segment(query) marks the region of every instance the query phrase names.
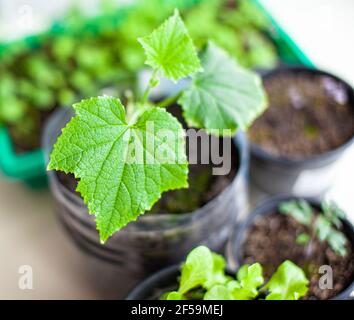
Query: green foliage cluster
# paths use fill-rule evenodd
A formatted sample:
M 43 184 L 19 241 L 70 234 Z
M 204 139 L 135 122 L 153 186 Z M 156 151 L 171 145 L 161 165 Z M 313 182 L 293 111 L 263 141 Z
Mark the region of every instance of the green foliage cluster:
M 79 97 L 96 95 L 107 85 L 116 87 L 126 79 L 132 79 L 135 72 L 141 68 L 145 58 L 136 39 L 146 34 L 156 27 L 173 12 L 173 8 L 181 2 L 177 1 L 140 0 L 138 5 L 130 10 L 122 25 L 115 27 L 102 25 L 94 32 L 82 32 L 78 35 L 74 33 L 52 35 L 40 41 L 39 47 L 31 48 L 19 46 L 1 58 L 0 69 L 0 125 L 4 124 L 12 128 L 13 138 L 30 150 L 39 145 L 40 131 L 44 117 L 57 107 L 70 105 Z M 229 6 L 230 1 L 222 0 L 208 0 L 190 9 L 183 10 L 182 15 L 186 20 L 192 36 L 200 49 L 210 39 L 236 57 L 241 65 L 271 67 L 277 59 L 274 49 L 261 30 L 267 28 L 268 24 L 248 1 L 239 0 L 236 5 Z M 69 28 L 80 29 L 88 19 L 78 10 L 72 10 L 64 22 Z M 111 13 L 118 9 L 110 1 L 102 1 L 104 12 Z
M 158 85 L 160 77 L 165 77 L 175 81 L 189 76 L 191 80 L 189 85 L 175 97 L 167 97 L 165 101 L 178 102 L 183 109 L 186 122 L 190 125 L 217 135 L 233 135 L 238 128 L 247 129 L 252 123 L 266 108 L 266 97 L 259 76 L 241 67 L 222 49 L 212 43 L 208 44 L 199 57 L 189 34 L 177 10 L 174 14 L 149 35 L 138 39 L 145 52 L 146 62 L 152 69 L 152 75 L 145 92 L 134 101 L 132 96 L 125 107 L 119 99 L 106 96 L 84 100 L 74 105 L 76 115 L 63 130 L 55 145 L 49 161 L 48 169 L 73 173 L 79 180 L 77 191 L 81 193 L 90 213 L 95 215 L 101 241 L 105 241 L 114 233 L 152 207 L 164 191 L 187 187 L 188 167 L 182 125 L 170 113 L 158 106 L 166 105 L 163 101 L 158 104 L 149 103 L 149 95 L 152 89 Z M 148 128 L 148 123 L 154 123 L 154 128 Z M 166 132 L 161 137 L 160 132 Z
M 257 299 L 276 300 L 297 300 L 303 297 L 308 291 L 308 281 L 302 269 L 290 261 L 286 261 L 281 264 L 266 284 L 264 280 L 262 266 L 258 263 L 250 265 L 243 265 L 238 271 L 236 277 L 231 276 L 225 273 L 226 263 L 223 257 L 210 251 L 207 247 L 201 246 L 192 250 L 189 254 L 182 268 L 179 283 L 179 288 L 175 291 L 164 293 L 161 298 L 164 300 L 253 300 Z
M 274 46 L 265 33 L 269 28 L 269 22 L 249 0 L 203 0 L 191 8 L 187 9 L 180 8 L 181 15 L 197 48 L 201 48 L 211 40 L 224 49 L 232 56 L 243 66 L 249 68 L 273 68 L 279 60 Z M 165 1 L 155 0 L 141 0 L 139 7 L 131 12 L 118 32 L 122 43 L 122 49 L 120 52 L 120 57 L 124 64 L 133 69 L 139 68 L 145 58 L 135 40 L 148 32 L 162 22 L 173 10 L 181 2 L 174 0 Z
M 18 53 L 6 62 L 0 65 L 0 124 L 4 124 L 14 128 L 19 135 L 18 140 L 27 140 L 29 149 L 38 146 L 38 141 L 43 118 L 58 106 L 69 106 L 79 97 L 90 95 L 97 95 L 106 85 L 115 86 L 126 78 L 126 73 L 117 57 L 118 46 L 116 36 L 112 33 L 105 33 L 95 37 L 88 33 L 84 33 L 79 37 L 73 34 L 63 34 L 50 38 L 45 38 L 42 48 L 29 49 Z M 29 130 L 25 131 L 22 124 L 26 123 Z
M 345 213 L 333 202 L 327 202 L 325 201 L 321 203 L 322 214 L 316 213 L 310 204 L 304 200 L 297 201 L 293 201 L 285 202 L 280 205 L 279 210 L 282 214 L 289 215 L 297 221 L 308 228 L 308 233 L 302 233 L 297 237 L 296 242 L 302 245 L 308 245 L 314 236 L 320 241 L 329 243 L 328 244 L 335 253 L 343 257 L 347 254 L 347 250 L 346 246 L 348 241 L 346 237 L 340 229 L 342 225 L 341 219 L 345 219 Z

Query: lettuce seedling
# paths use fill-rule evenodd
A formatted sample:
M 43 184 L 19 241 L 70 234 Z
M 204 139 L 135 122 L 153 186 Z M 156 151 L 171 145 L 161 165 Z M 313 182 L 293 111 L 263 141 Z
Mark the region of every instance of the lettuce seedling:
M 184 132 L 179 121 L 164 109 L 160 107 L 176 101 L 183 107 L 185 121 L 190 125 L 221 136 L 226 129 L 228 135 L 233 135 L 238 128 L 247 129 L 255 119 L 266 107 L 266 101 L 260 78 L 255 74 L 242 68 L 220 48 L 210 42 L 199 58 L 190 36 L 177 10 L 174 14 L 148 36 L 138 39 L 145 51 L 146 62 L 153 70 L 151 78 L 145 91 L 135 102 L 131 97 L 125 107 L 117 97 L 100 97 L 83 100 L 73 106 L 76 114 L 64 129 L 53 149 L 48 166 L 49 170 L 58 170 L 74 174 L 79 181 L 77 191 L 81 193 L 90 213 L 95 215 L 101 241 L 105 241 L 114 233 L 152 207 L 164 191 L 187 187 L 188 165 L 185 149 Z M 190 85 L 174 97 L 168 97 L 158 105 L 150 102 L 149 97 L 151 90 L 158 85 L 161 76 L 175 81 L 187 77 L 191 78 Z M 192 284 L 187 283 L 184 290 L 188 290 Z
M 175 291 L 164 293 L 161 299 L 168 300 L 188 300 L 197 298 L 207 300 L 251 300 L 263 298 L 267 300 L 297 300 L 305 296 L 308 290 L 308 281 L 302 269 L 290 261 L 283 262 L 269 280 L 267 284 L 264 284 L 264 280 L 262 266 L 258 263 L 250 265 L 243 265 L 237 272 L 236 279 L 226 274 L 225 269 L 226 263 L 223 257 L 210 251 L 207 247 L 201 246 L 192 250 L 187 257 L 185 264 L 182 267 L 179 288 Z
M 348 241 L 344 234 L 339 230 L 342 226 L 341 219 L 345 218 L 345 214 L 334 202 L 322 202 L 321 207 L 323 214 L 316 214 L 309 203 L 303 200 L 294 201 L 285 202 L 280 205 L 279 208 L 280 213 L 291 216 L 293 218 L 308 229 L 308 233 L 302 233 L 297 236 L 296 243 L 303 245 L 306 245 L 306 254 L 311 256 L 312 250 L 312 242 L 315 237 L 322 242 L 326 241 L 333 251 L 337 254 L 343 257 L 347 254 L 347 250 L 346 246 Z

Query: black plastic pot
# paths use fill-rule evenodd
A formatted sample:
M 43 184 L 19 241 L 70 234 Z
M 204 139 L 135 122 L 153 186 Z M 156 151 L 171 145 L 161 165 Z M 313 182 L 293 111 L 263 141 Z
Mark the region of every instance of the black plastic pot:
M 239 156 L 239 168 L 233 181 L 217 196 L 204 206 L 191 213 L 181 214 L 143 215 L 110 238 L 105 245 L 100 244 L 93 216 L 89 215 L 86 206 L 78 195 L 71 192 L 59 182 L 57 174 L 52 171 L 48 173 L 50 188 L 55 201 L 55 206 L 58 217 L 70 236 L 80 248 L 95 258 L 95 268 L 101 269 L 95 273 L 102 283 L 107 282 L 106 286 L 102 284 L 104 296 L 115 298 L 124 297 L 132 287 L 152 273 L 165 267 L 183 261 L 188 252 L 197 246 L 203 244 L 215 251 L 223 252 L 227 241 L 236 223 L 236 218 L 246 210 L 248 201 L 247 176 L 249 162 L 247 140 L 241 132 L 234 140 Z M 72 110 L 59 110 L 48 124 L 44 137 L 44 149 L 47 162 L 53 145 L 62 129 L 72 116 Z
M 228 249 L 228 260 L 231 266 L 236 269 L 243 265 L 242 252 L 242 248 L 248 231 L 250 227 L 254 224 L 255 220 L 261 217 L 274 212 L 279 206 L 284 201 L 304 199 L 308 201 L 312 206 L 320 210 L 320 203 L 317 199 L 313 198 L 301 198 L 293 196 L 280 196 L 278 197 L 271 198 L 253 210 L 253 211 L 242 224 L 237 227 L 230 241 Z M 345 232 L 349 239 L 354 245 L 354 226 L 347 220 L 342 220 L 344 232 Z M 332 299 L 341 300 L 350 299 L 350 295 L 354 292 L 354 280 L 346 289 Z
M 156 273 L 148 278 L 140 284 L 127 296 L 126 300 L 157 300 L 164 293 L 169 291 L 176 290 L 178 286 L 177 280 L 180 275 L 181 267 L 180 265 L 175 265 L 164 269 Z M 230 276 L 234 276 L 234 273 L 227 269 L 226 273 Z
M 354 136 L 352 139 L 335 150 L 315 156 L 302 159 L 294 159 L 286 157 L 275 156 L 267 152 L 254 143 L 250 143 L 251 155 L 250 172 L 250 176 L 253 183 L 264 192 L 275 195 L 284 194 L 293 194 L 299 196 L 306 196 L 315 197 L 323 195 L 331 186 L 336 173 L 336 166 L 339 160 L 348 147 L 352 145 L 354 141 Z M 317 75 L 324 75 L 332 78 L 343 84 L 347 90 L 350 103 L 354 109 L 354 89 L 344 81 L 333 75 L 323 71 L 301 67 L 294 67 L 284 66 L 264 74 L 263 75 L 264 82 L 271 77 L 275 77 L 282 73 L 297 73 Z
M 176 290 L 178 286 L 177 281 L 180 274 L 181 266 L 179 265 L 173 265 L 158 272 L 149 277 L 135 288 L 127 297 L 126 300 L 158 300 L 161 295 L 165 292 Z

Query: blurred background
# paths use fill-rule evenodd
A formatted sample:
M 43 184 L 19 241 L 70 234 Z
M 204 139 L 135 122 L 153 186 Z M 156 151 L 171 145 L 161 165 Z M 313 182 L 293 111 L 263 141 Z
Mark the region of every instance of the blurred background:
M 3 122 L 11 124 L 12 139 L 19 141 L 18 148 L 22 151 L 31 150 L 39 144 L 38 124 L 44 121 L 41 116 L 59 104 L 70 105 L 77 97 L 98 94 L 109 82 L 112 92 L 119 92 L 123 83 L 133 82 L 129 71 L 136 71 L 143 58 L 135 41 L 137 35 L 149 33 L 152 25 L 163 19 L 163 10 L 148 12 L 144 19 L 137 13 L 119 29 L 110 29 L 110 24 L 114 25 L 118 2 L 120 13 L 134 0 L 106 1 L 80 1 L 0 0 L 0 45 L 0 84 L 8 90 L 13 86 L 32 103 L 42 107 L 40 115 L 28 109 L 15 95 L 2 97 L 2 104 L 11 103 L 16 107 L 9 113 L 5 113 L 0 105 L 0 117 Z M 0 174 L 0 299 L 51 299 L 102 298 L 103 294 L 97 288 L 97 275 L 90 275 L 83 271 L 88 260 L 82 260 L 82 254 L 67 237 L 55 217 L 49 191 L 45 189 L 32 189 L 21 183 L 9 180 Z M 264 7 L 293 40 L 314 65 L 337 75 L 354 85 L 354 38 L 351 33 L 354 28 L 354 0 L 260 0 Z M 274 66 L 277 62 L 276 54 L 271 44 L 250 29 L 246 39 L 253 39 L 248 46 L 256 42 L 257 54 L 244 55 L 243 47 L 228 47 L 227 29 L 213 35 L 240 59 L 245 66 L 262 69 Z M 336 173 L 336 180 L 326 197 L 335 199 L 354 221 L 353 174 L 354 152 L 353 148 L 343 157 Z M 46 45 L 45 49 L 30 56 L 27 46 L 19 40 L 26 36 L 50 30 L 59 35 L 59 41 Z M 74 32 L 68 36 L 62 36 L 62 31 L 69 24 L 74 31 L 89 17 L 104 16 L 100 31 L 90 24 L 84 28 L 102 33 L 101 39 L 93 40 L 89 33 L 81 37 Z M 20 265 L 32 265 L 34 277 L 33 290 L 20 290 L 18 286 Z M 26 77 L 11 72 L 12 57 L 18 55 Z M 58 73 L 53 84 L 48 84 L 47 74 L 53 72 L 52 60 L 62 66 L 63 74 Z M 199 29 L 208 34 L 208 30 L 190 22 L 189 29 L 194 29 L 196 41 L 202 43 L 205 36 Z M 6 43 L 18 43 L 13 52 L 6 52 Z M 102 85 L 93 85 L 93 80 L 98 78 Z M 258 197 L 254 197 L 252 205 L 256 204 Z M 118 76 L 112 69 L 121 71 Z M 69 65 L 66 59 L 74 62 Z M 33 47 L 37 45 L 34 40 Z

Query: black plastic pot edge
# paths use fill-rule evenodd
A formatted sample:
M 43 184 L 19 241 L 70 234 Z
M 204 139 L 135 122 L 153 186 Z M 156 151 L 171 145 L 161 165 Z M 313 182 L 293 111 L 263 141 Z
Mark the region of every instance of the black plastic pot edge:
M 282 202 L 292 200 L 298 200 L 302 199 L 307 201 L 313 206 L 319 208 L 320 206 L 320 201 L 318 198 L 310 197 L 299 197 L 289 195 L 291 196 L 279 196 L 270 198 L 255 208 L 252 212 L 246 219 L 246 220 L 235 229 L 234 233 L 231 237 L 228 249 L 228 260 L 232 262 L 232 267 L 237 269 L 242 265 L 241 248 L 243 244 L 244 238 L 248 229 L 254 222 L 259 216 L 261 216 L 272 213 L 272 209 L 278 208 L 279 204 Z M 336 300 L 341 300 L 354 299 L 354 297 L 349 296 L 354 292 L 354 280 L 346 289 L 336 296 L 331 299 Z M 343 226 L 348 236 L 350 241 L 354 244 L 354 226 L 350 221 L 346 220 L 342 220 Z
M 177 280 L 178 275 L 180 271 L 181 265 L 173 265 L 157 272 L 146 279 L 136 286 L 129 294 L 126 298 L 126 300 L 145 300 L 150 297 L 151 297 L 151 293 L 154 289 L 159 287 L 164 288 L 162 287 L 167 287 Z
M 181 265 L 177 264 L 166 268 L 159 271 L 154 274 L 146 279 L 133 289 L 126 298 L 126 300 L 145 300 L 152 296 L 152 291 L 157 288 L 171 287 L 172 283 L 176 283 L 177 288 L 177 279 L 180 275 Z M 231 276 L 233 273 L 230 269 L 226 268 L 226 273 Z

